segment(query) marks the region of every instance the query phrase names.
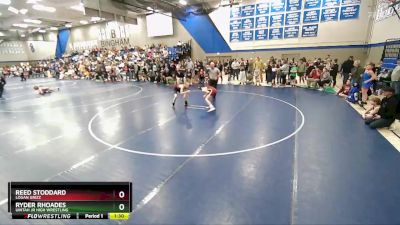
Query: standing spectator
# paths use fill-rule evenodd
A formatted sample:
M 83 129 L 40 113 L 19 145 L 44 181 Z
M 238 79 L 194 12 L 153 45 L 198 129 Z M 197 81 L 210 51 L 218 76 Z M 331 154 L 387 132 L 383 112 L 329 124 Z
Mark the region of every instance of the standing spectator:
M 330 75 L 333 81 L 332 84 L 333 82 L 333 87 L 337 86 L 336 85 L 337 75 L 339 71 L 338 59 L 334 59 L 332 64 L 331 66 Z
M 217 88 L 217 86 L 218 80 L 221 75 L 221 73 L 219 69 L 215 67 L 215 63 L 213 62 L 210 63 L 210 68 L 208 70 L 209 85 L 215 87 L 213 88 Z
M 266 77 L 267 84 L 269 84 L 273 85 L 274 82 L 272 81 L 275 79 L 273 75 L 273 71 L 271 70 L 273 70 L 272 66 L 273 66 L 272 62 L 269 62 L 265 69 Z
M 397 65 L 392 72 L 391 79 L 391 87 L 393 87 L 396 95 L 400 94 L 400 59 L 397 60 Z
M 240 68 L 241 64 L 239 63 L 237 59 L 236 59 L 232 62 L 231 66 L 233 75 L 233 79 L 232 80 L 236 80 L 235 79 L 236 76 L 237 80 L 239 80 L 238 77 L 239 71 L 240 73 Z M 228 82 L 230 82 L 231 81 L 231 77 L 232 77 L 230 73 L 230 76 L 228 78 Z
M 244 60 L 242 58 L 242 61 L 241 61 L 239 69 L 240 69 L 239 76 L 239 80 L 241 85 L 244 84 L 242 85 L 246 84 L 246 64 Z
M 262 77 L 262 73 L 264 70 L 264 64 L 260 58 L 258 57 L 257 57 L 253 67 L 254 67 L 254 73 L 255 85 L 258 86 L 256 85 L 260 86 L 263 81 Z
M 379 109 L 378 113 L 373 118 L 365 120 L 365 122 L 370 128 L 374 129 L 379 128 L 388 127 L 394 122 L 396 114 L 397 107 L 399 102 L 398 100 L 395 96 L 395 91 L 392 87 L 388 87 L 383 89 L 383 93 L 384 97 L 381 102 L 381 106 Z
M 343 80 L 343 86 L 349 78 L 352 69 L 354 64 L 353 57 L 354 56 L 350 56 L 349 59 L 344 62 L 341 67 L 341 70 L 340 70 L 342 74 Z
M 2 96 L 4 89 L 5 84 L 6 86 L 6 81 L 3 75 L 0 79 L 0 99 L 3 99 Z
M 351 83 L 356 83 L 361 84 L 361 82 L 362 74 L 363 74 L 365 70 L 360 64 L 361 64 L 360 60 L 355 60 L 353 65 L 354 65 L 351 71 Z
M 304 77 L 306 70 L 306 64 L 304 59 L 300 59 L 298 65 L 298 70 L 299 82 L 302 83 L 306 83 L 305 77 Z
M 290 68 L 288 63 L 285 59 L 283 62 L 283 64 L 280 69 L 281 69 L 282 72 L 281 77 L 281 85 L 285 86 L 286 84 L 286 79 L 289 74 L 289 72 Z

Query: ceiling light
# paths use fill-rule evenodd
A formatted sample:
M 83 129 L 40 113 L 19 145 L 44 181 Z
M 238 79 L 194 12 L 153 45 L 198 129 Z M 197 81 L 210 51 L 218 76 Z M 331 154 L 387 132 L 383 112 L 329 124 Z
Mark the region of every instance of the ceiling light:
M 56 27 L 50 27 L 50 31 L 51 30 L 55 31 L 59 29 Z
M 38 4 L 38 2 L 42 1 L 40 0 L 27 0 L 26 3 L 29 4 Z
M 84 12 L 85 9 L 83 3 L 80 3 L 80 4 L 69 7 L 74 10 Z
M 179 0 L 179 3 L 183 5 L 187 5 L 187 1 L 185 0 Z
M 46 30 L 40 30 L 37 32 L 42 33 L 46 33 Z
M 21 34 L 21 37 L 26 37 L 26 35 L 25 34 Z
M 8 9 L 9 11 L 14 13 L 17 14 L 19 13 L 19 10 L 11 6 L 9 6 Z
M 80 23 L 84 25 L 88 24 L 88 21 L 84 20 L 81 20 Z
M 48 12 L 53 13 L 56 11 L 56 8 L 52 7 L 45 6 L 40 4 L 36 4 L 31 7 L 34 9 L 40 11 L 44 11 Z
M 2 15 L 1 11 L 0 13 L 0 17 Z
M 11 4 L 11 0 L 0 0 L 0 4 L 5 5 L 10 5 Z
M 24 15 L 28 12 L 28 9 L 20 9 L 19 12 L 20 13 Z
M 153 8 L 151 7 L 147 7 L 147 10 L 153 11 Z
M 26 28 L 30 25 L 27 24 L 13 24 L 14 27 Z
M 2 32 L 0 32 L 0 37 L 2 37 L 6 35 Z
M 42 22 L 43 21 L 32 19 L 24 19 L 25 24 L 26 23 L 41 24 Z
M 66 24 L 65 27 L 70 28 L 72 27 L 72 24 Z
M 94 22 L 100 21 L 102 19 L 99 17 L 91 17 L 91 21 Z

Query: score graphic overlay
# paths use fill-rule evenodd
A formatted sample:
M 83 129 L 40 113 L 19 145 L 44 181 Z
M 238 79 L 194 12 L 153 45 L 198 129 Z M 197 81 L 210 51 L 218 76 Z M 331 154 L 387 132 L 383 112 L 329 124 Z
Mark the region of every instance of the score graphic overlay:
M 129 213 L 132 212 L 132 182 L 8 182 L 8 212 L 12 213 L 12 219 L 108 219 L 125 220 L 129 218 Z

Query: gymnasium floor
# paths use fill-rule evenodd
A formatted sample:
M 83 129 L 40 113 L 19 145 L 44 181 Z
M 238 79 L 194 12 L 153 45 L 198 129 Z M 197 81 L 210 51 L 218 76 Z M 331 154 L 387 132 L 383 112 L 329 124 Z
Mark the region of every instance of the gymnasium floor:
M 190 98 L 191 107 L 184 109 L 182 99 L 178 99 L 176 110 L 171 109 L 172 89 L 147 83 L 130 84 L 126 83 L 105 84 L 88 81 L 60 81 L 37 79 L 21 84 L 18 79 L 10 79 L 4 95 L 7 99 L 0 102 L 0 217 L 0 224 L 118 224 L 110 221 L 12 221 L 7 211 L 7 181 L 132 181 L 135 207 L 130 220 L 119 224 L 400 224 L 400 153 L 376 131 L 366 127 L 357 112 L 342 100 L 335 96 L 316 91 L 297 88 L 276 88 L 220 85 L 216 103 L 217 111 L 209 114 L 199 106 L 204 105 L 201 92 L 193 89 Z M 32 90 L 34 83 L 51 86 L 60 87 L 62 91 L 46 96 L 35 96 Z

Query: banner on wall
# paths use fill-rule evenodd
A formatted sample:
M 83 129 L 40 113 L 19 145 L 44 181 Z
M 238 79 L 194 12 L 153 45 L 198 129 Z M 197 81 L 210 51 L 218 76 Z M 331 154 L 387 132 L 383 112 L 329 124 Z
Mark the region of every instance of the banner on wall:
M 258 41 L 263 40 L 267 40 L 268 34 L 268 29 L 258 29 L 260 30 L 256 30 L 255 33 L 255 40 Z
M 241 8 L 239 7 L 234 7 L 230 9 L 230 18 L 239 18 L 241 15 Z
M 264 15 L 269 14 L 270 8 L 270 4 L 268 3 L 260 3 L 256 5 L 256 15 Z
M 297 26 L 293 26 L 291 27 L 285 27 L 284 32 L 284 38 L 287 39 L 294 38 L 298 38 L 299 36 L 299 28 L 301 27 Z
M 340 6 L 340 0 L 323 0 L 323 2 L 322 6 L 325 7 L 335 7 Z
M 307 9 L 320 8 L 321 6 L 321 0 L 305 0 L 305 4 L 304 8 Z
M 359 15 L 360 7 L 360 5 L 354 5 L 352 6 L 347 6 L 341 7 L 340 18 L 340 20 L 347 20 L 354 19 L 358 19 Z
M 242 31 L 241 37 L 241 41 L 252 41 L 254 40 L 253 36 L 254 38 L 254 32 L 253 30 L 250 30 L 246 31 Z
M 286 14 L 285 25 L 298 25 L 300 24 L 301 12 L 294 12 L 292 13 L 288 13 Z
M 318 24 L 314 24 L 312 25 L 304 25 L 302 28 L 302 37 L 316 37 L 318 34 Z
M 237 31 L 239 32 L 230 32 L 230 42 L 237 42 L 241 41 L 241 32 Z
M 286 12 L 287 11 L 297 11 L 301 10 L 302 6 L 302 0 L 287 0 Z
M 284 22 L 284 14 L 278 14 L 274 15 L 271 15 L 270 18 L 270 27 L 276 27 L 283 26 Z
M 274 13 L 285 12 L 285 4 L 286 0 L 274 0 L 272 1 L 271 2 L 271 13 Z
M 330 8 L 322 9 L 321 18 L 321 22 L 336 21 L 338 20 L 339 11 L 339 7 L 335 7 L 337 8 Z
M 341 3 L 341 5 L 348 5 L 361 4 L 361 0 L 342 0 Z
M 269 17 L 267 16 L 259 16 L 261 17 L 256 17 L 256 29 L 261 28 L 266 28 L 268 27 Z
M 319 10 L 314 10 L 304 11 L 303 19 L 303 23 L 319 23 L 320 19 L 320 10 L 318 9 Z
M 245 17 L 254 16 L 255 10 L 255 5 L 244 5 L 246 6 L 242 6 L 241 9 L 241 17 Z
M 273 40 L 282 39 L 283 35 L 283 28 L 270 28 L 269 31 L 269 40 Z
M 231 20 L 230 23 L 230 30 L 232 31 L 241 30 L 241 28 L 242 24 L 241 19 L 233 19 L 235 20 Z
M 254 18 L 245 18 L 240 21 L 242 21 L 241 24 L 242 24 L 241 27 L 243 29 L 253 29 L 254 27 Z

